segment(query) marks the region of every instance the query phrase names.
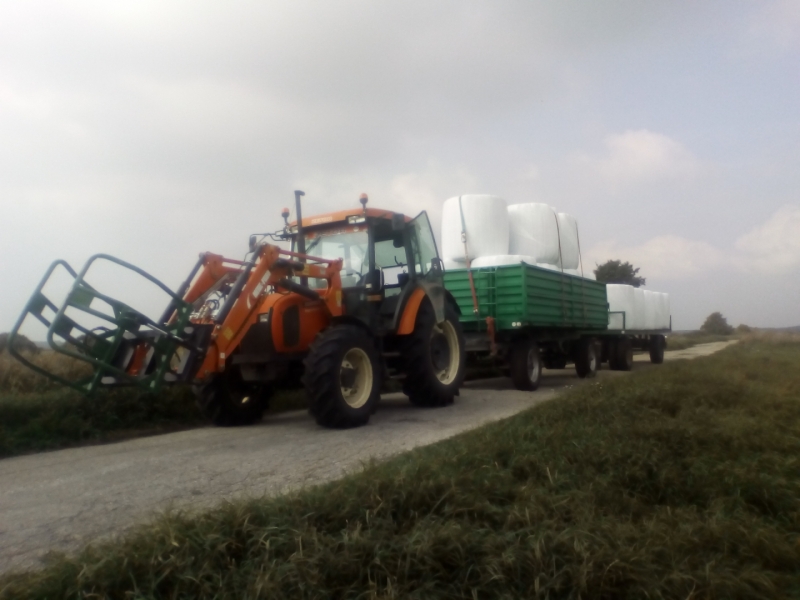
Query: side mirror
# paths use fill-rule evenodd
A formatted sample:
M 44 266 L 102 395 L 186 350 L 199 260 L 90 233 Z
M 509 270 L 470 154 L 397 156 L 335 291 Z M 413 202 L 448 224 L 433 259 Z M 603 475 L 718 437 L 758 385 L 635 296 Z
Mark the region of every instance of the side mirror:
M 394 213 L 391 220 L 392 230 L 395 231 L 403 231 L 405 228 L 405 215 L 398 213 Z
M 256 249 L 258 244 L 258 239 L 257 235 L 254 234 L 249 237 L 249 248 L 250 252 L 255 252 Z
M 365 278 L 365 289 L 374 294 L 380 292 L 384 286 L 384 282 L 383 271 L 380 269 L 375 269 L 368 273 Z

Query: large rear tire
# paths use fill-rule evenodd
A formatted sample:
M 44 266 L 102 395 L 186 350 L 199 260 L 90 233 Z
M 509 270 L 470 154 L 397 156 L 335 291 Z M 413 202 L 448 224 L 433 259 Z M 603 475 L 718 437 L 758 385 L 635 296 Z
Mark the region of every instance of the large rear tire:
M 304 384 L 310 412 L 319 425 L 332 428 L 348 428 L 366 424 L 374 411 L 380 398 L 381 375 L 380 362 L 373 341 L 365 331 L 355 325 L 336 325 L 320 333 L 312 344 L 305 362 Z
M 515 342 L 510 349 L 509 361 L 510 375 L 513 383 L 516 389 L 526 391 L 535 391 L 539 386 L 541 377 L 542 365 L 538 345 L 535 341 L 527 339 Z
M 217 375 L 207 383 L 195 388 L 197 404 L 203 414 L 218 426 L 238 426 L 249 425 L 260 421 L 268 405 L 269 399 L 272 394 L 272 388 L 266 384 L 245 382 L 237 370 L 233 369 Z
M 596 376 L 599 361 L 596 346 L 593 340 L 589 338 L 584 338 L 579 340 L 575 351 L 576 353 L 574 359 L 576 372 L 579 378 L 588 378 Z
M 612 370 L 623 371 L 631 371 L 633 364 L 633 350 L 631 340 L 627 338 L 620 338 L 614 342 L 611 348 L 610 361 L 610 366 Z
M 414 405 L 422 407 L 439 407 L 451 404 L 457 394 L 464 378 L 466 361 L 465 342 L 463 333 L 457 314 L 453 308 L 446 306 L 444 323 L 436 324 L 435 314 L 429 301 L 424 301 L 417 315 L 414 331 L 406 336 L 402 343 L 405 378 L 403 385 L 403 391 Z
M 662 364 L 664 360 L 665 340 L 664 335 L 654 335 L 650 336 L 649 345 L 649 351 L 651 363 L 656 364 Z

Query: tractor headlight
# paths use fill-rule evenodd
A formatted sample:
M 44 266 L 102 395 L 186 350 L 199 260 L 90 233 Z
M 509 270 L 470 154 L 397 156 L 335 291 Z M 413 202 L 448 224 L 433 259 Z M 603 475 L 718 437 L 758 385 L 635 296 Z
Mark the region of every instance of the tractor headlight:
M 264 313 L 258 315 L 258 322 L 261 323 L 267 323 L 270 321 L 270 317 L 271 311 L 270 312 Z
M 364 223 L 366 220 L 365 216 L 355 215 L 353 216 L 349 216 L 347 219 L 348 224 L 353 224 Z

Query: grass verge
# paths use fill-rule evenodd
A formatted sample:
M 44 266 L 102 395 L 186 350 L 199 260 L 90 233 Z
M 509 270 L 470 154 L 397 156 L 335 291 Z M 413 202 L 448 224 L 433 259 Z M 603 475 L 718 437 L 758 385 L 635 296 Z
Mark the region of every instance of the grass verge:
M 53 449 L 115 441 L 122 439 L 169 432 L 206 425 L 208 421 L 199 411 L 195 404 L 194 394 L 188 386 L 178 386 L 167 388 L 156 396 L 133 388 L 99 390 L 90 397 L 79 393 L 37 374 L 11 358 L 6 352 L 0 356 L 0 458 Z M 30 358 L 69 379 L 75 379 L 85 365 L 53 352 L 43 352 Z M 299 389 L 276 392 L 271 402 L 269 412 L 277 412 L 305 407 L 305 397 Z
M 681 350 L 698 345 L 703 344 L 722 341 L 728 341 L 742 338 L 735 334 L 727 335 L 709 334 L 699 331 L 677 334 L 672 334 L 667 336 L 667 350 Z
M 122 539 L 90 546 L 75 556 L 53 556 L 45 569 L 0 578 L 0 597 L 7 598 L 559 598 L 772 598 L 800 596 L 800 368 L 800 342 L 797 338 L 749 339 L 705 360 L 683 361 L 578 388 L 552 402 L 515 417 L 412 452 L 339 481 L 278 498 L 227 503 L 205 513 L 172 513 L 140 527 Z

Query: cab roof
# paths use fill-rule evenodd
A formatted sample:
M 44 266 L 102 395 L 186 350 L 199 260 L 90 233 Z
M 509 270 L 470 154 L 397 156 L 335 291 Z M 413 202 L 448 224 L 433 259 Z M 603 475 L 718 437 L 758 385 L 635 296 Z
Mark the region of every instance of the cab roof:
M 306 217 L 304 216 L 302 220 L 302 226 L 304 229 L 309 228 L 317 228 L 332 223 L 346 222 L 349 217 L 366 215 L 369 218 L 385 219 L 390 220 L 394 214 L 400 214 L 390 210 L 375 208 L 368 208 L 365 210 L 361 207 L 354 207 L 354 208 Z M 297 220 L 290 222 L 289 227 L 297 226 Z M 411 221 L 411 217 L 404 215 L 405 222 Z

